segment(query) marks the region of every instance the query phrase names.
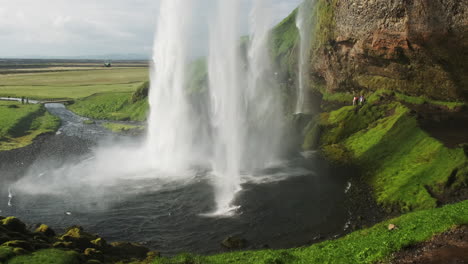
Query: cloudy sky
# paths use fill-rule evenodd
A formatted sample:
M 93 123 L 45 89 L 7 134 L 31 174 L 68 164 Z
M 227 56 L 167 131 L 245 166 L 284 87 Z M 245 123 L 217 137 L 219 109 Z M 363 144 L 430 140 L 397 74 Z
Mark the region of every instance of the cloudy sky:
M 152 48 L 158 13 L 159 0 L 17 0 L 0 0 L 0 57 L 62 56 L 81 56 L 111 54 L 150 54 Z M 202 26 L 213 16 L 214 2 L 223 0 L 191 0 L 197 2 L 197 14 L 200 25 L 194 30 L 192 38 L 194 44 L 200 46 L 195 49 L 202 52 L 207 32 L 206 26 Z M 286 17 L 302 0 L 269 0 L 274 8 L 274 15 L 277 22 Z M 248 21 L 249 6 L 253 0 L 237 0 L 242 2 L 245 17 L 239 17 L 240 21 Z M 248 29 L 244 28 L 246 34 Z

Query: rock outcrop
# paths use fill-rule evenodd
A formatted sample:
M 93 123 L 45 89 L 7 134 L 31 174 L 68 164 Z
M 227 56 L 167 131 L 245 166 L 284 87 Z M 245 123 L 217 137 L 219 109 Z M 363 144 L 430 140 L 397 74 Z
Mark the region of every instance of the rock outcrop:
M 468 61 L 468 2 L 456 0 L 330 0 L 318 0 L 313 11 L 315 18 L 315 36 L 311 61 L 311 77 L 315 82 L 312 86 L 325 86 L 329 92 L 340 91 L 354 92 L 373 91 L 380 89 L 396 90 L 411 95 L 422 96 L 442 100 L 468 100 L 468 75 L 466 61 Z
M 0 217 L 0 263 L 20 255 L 29 255 L 34 252 L 38 252 L 42 250 L 57 250 L 53 252 L 64 252 L 64 254 L 73 254 L 74 258 L 78 259 L 80 263 L 109 263 L 139 261 L 147 260 L 149 261 L 159 256 L 158 252 L 152 252 L 148 249 L 136 243 L 130 243 L 114 242 L 109 244 L 102 238 L 96 235 L 85 232 L 82 227 L 78 226 L 70 227 L 64 234 L 56 236 L 56 234 L 51 228 L 44 224 L 38 225 L 34 231 L 28 230 L 25 224 L 15 217 Z

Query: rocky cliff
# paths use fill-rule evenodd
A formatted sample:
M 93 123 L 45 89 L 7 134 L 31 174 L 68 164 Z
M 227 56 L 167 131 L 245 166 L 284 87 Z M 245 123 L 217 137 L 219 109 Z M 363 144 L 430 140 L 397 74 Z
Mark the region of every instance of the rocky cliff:
M 325 84 L 327 91 L 373 91 L 379 89 L 396 90 L 410 95 L 423 96 L 435 99 L 454 100 L 466 100 L 468 96 L 468 75 L 467 71 L 468 51 L 468 1 L 454 0 L 356 0 L 352 1 L 340 0 L 317 0 L 314 11 L 315 19 L 315 43 L 313 55 L 311 59 L 311 74 L 316 83 Z

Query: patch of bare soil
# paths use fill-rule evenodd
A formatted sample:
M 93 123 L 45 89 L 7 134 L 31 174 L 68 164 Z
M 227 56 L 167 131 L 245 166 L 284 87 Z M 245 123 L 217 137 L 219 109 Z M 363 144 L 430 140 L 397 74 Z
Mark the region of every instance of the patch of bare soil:
M 395 254 L 392 263 L 397 264 L 461 264 L 468 263 L 468 226 L 461 226 L 445 232 L 434 237 L 429 241 L 412 246 L 401 251 Z

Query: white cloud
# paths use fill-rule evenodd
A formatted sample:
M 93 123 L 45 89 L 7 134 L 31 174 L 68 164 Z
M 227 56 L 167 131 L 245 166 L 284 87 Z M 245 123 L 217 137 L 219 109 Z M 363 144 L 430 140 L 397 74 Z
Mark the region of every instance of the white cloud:
M 0 0 L 0 57 L 25 56 L 31 55 L 50 56 L 74 56 L 116 53 L 147 53 L 151 51 L 158 11 L 159 0 L 82 0 L 78 1 L 68 0 Z M 206 21 L 212 14 L 214 2 L 224 0 L 195 0 L 200 2 L 197 12 L 199 23 L 192 33 L 194 41 L 204 39 L 207 33 Z M 276 20 L 279 21 L 286 16 L 299 4 L 300 0 L 271 0 L 275 7 Z M 245 11 L 245 17 L 240 20 L 247 20 L 248 11 Z M 246 5 L 253 0 L 243 0 Z M 203 50 L 199 46 L 194 50 Z

